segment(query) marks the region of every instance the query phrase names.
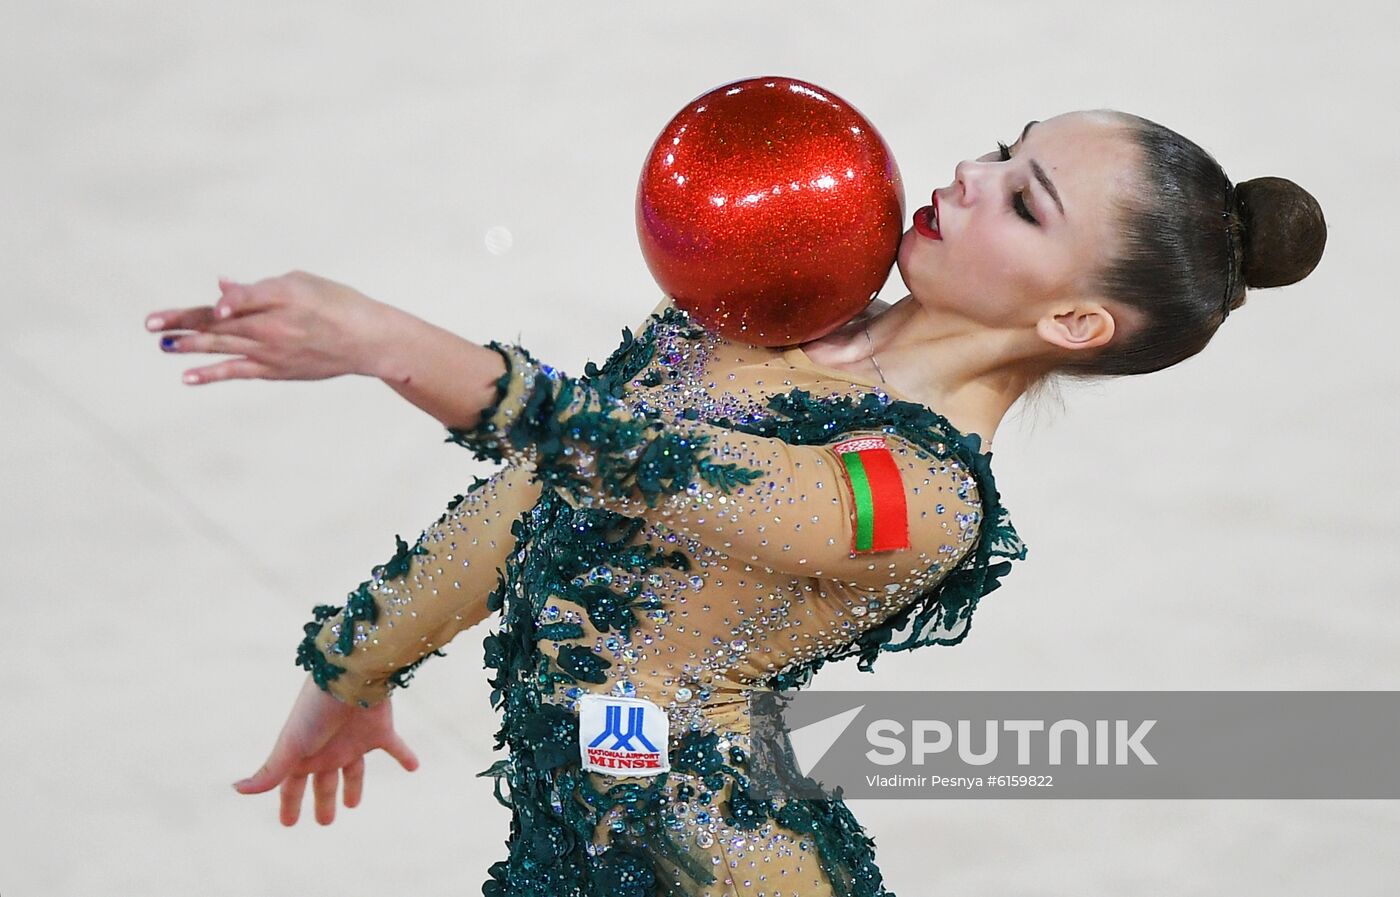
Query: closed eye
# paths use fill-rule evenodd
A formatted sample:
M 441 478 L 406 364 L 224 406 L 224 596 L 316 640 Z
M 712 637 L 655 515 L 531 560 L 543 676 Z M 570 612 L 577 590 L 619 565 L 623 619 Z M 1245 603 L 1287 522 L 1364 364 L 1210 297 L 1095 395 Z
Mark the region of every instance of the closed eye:
M 1024 200 L 1024 190 L 1017 190 L 1012 197 L 1012 206 L 1020 217 L 1034 225 L 1039 226 L 1039 222 L 1030 211 Z M 1000 161 L 1009 161 L 1011 156 L 1009 148 L 998 140 L 997 144 L 999 152 Z

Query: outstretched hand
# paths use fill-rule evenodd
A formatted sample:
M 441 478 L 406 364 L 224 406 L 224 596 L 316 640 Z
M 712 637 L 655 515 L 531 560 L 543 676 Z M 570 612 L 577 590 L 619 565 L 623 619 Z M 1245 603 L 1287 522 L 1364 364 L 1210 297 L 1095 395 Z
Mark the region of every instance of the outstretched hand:
M 194 331 L 162 336 L 160 347 L 166 352 L 230 354 L 240 357 L 186 371 L 184 381 L 193 384 L 232 379 L 317 380 L 348 374 L 378 375 L 386 339 L 411 315 L 373 299 L 348 286 L 301 271 L 295 271 L 247 285 L 223 279 L 219 281 L 221 297 L 214 305 L 156 311 L 146 317 L 146 328 L 151 331 Z
M 243 794 L 263 793 L 281 784 L 280 820 L 285 827 L 297 824 L 308 778 L 312 777 L 317 821 L 324 826 L 334 821 L 340 774 L 344 774 L 343 804 L 350 809 L 360 804 L 365 767 L 363 755 L 380 747 L 396 759 L 407 772 L 417 770 L 419 759 L 393 729 L 391 702 L 386 698 L 368 709 L 346 704 L 319 688 L 309 675 L 266 763 L 255 774 L 234 784 L 234 789 Z

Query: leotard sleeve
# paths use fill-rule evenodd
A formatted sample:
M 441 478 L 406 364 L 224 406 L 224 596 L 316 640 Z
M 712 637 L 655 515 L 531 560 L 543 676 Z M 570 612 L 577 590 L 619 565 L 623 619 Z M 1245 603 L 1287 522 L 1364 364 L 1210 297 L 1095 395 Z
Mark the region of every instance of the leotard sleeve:
M 521 468 L 505 467 L 489 480 L 480 480 L 463 495 L 455 496 L 445 512 L 421 534 L 412 547 L 396 535 L 397 551 L 390 560 L 373 568 L 371 577 L 349 593 L 344 606 L 317 605 L 297 651 L 297 663 L 309 671 L 318 686 L 344 702 L 369 707 L 383 700 L 394 688 L 406 685 L 418 666 L 463 630 L 481 621 L 498 609 L 491 597 L 499 582 L 499 570 L 516 544 L 512 523 L 539 498 L 540 486 Z
M 506 359 L 507 370 L 498 383 L 497 401 L 472 429 L 448 429 L 449 438 L 481 457 L 531 469 L 542 485 L 559 490 L 572 504 L 604 508 L 631 517 L 647 517 L 731 557 L 776 572 L 838 581 L 857 588 L 899 590 L 933 569 L 955 566 L 974 546 L 981 518 L 977 481 L 954 457 L 936 457 L 892 431 L 847 432 L 823 444 L 798 444 L 699 421 L 681 420 L 671 423 L 635 413 L 619 401 L 539 361 L 519 347 L 489 344 Z

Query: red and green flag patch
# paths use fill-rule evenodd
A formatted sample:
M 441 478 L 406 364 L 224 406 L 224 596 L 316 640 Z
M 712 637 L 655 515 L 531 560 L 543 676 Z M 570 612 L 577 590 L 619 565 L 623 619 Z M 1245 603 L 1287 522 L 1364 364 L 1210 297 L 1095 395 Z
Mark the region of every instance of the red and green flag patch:
M 845 440 L 830 447 L 841 460 L 841 468 L 854 510 L 852 553 L 867 553 L 903 549 L 910 547 L 905 492 L 899 469 L 883 436 L 864 436 Z

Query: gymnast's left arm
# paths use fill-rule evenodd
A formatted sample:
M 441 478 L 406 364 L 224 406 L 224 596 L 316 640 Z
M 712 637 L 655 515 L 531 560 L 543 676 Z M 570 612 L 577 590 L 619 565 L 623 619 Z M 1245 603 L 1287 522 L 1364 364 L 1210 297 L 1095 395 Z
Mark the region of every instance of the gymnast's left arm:
M 520 347 L 491 343 L 508 368 L 497 384 L 497 400 L 471 429 L 448 427 L 449 439 L 472 450 L 479 458 L 532 468 L 541 486 L 554 488 L 575 504 L 653 520 L 731 557 L 776 572 L 842 581 L 857 587 L 882 588 L 956 565 L 971 549 L 980 531 L 981 503 L 975 479 L 954 457 L 938 458 L 896 434 L 875 427 L 804 444 L 693 420 L 667 422 L 637 413 L 595 387 L 541 363 Z

